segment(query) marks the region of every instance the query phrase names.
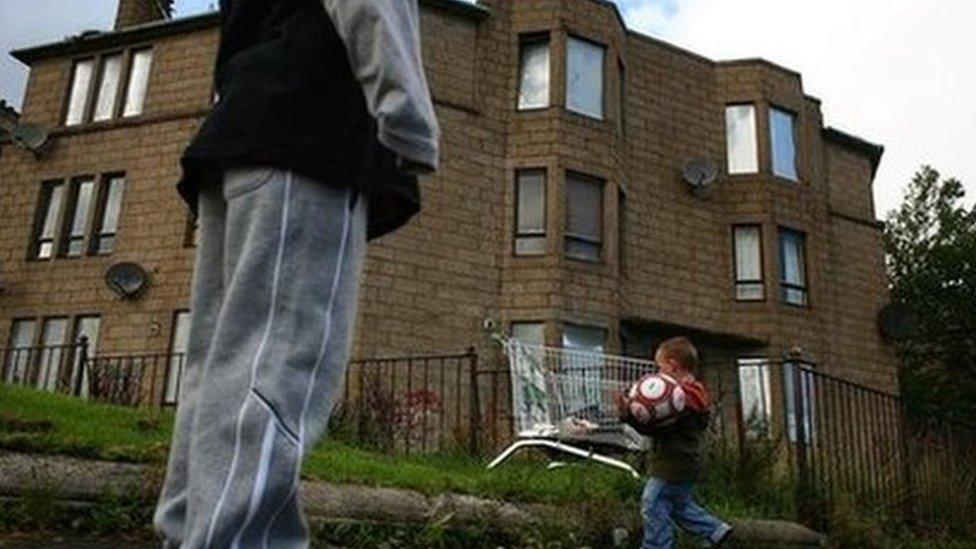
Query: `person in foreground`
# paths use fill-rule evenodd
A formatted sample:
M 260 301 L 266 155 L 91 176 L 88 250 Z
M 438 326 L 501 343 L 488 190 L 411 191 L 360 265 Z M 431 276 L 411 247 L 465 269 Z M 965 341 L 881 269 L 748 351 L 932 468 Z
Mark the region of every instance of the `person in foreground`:
M 698 352 L 688 337 L 677 337 L 665 341 L 657 348 L 654 359 L 661 373 L 673 378 L 684 392 L 686 398 L 684 410 L 674 423 L 659 427 L 650 427 L 631 416 L 628 396 L 616 395 L 618 409 L 621 419 L 641 433 L 651 437 L 653 442 L 650 469 L 650 477 L 642 494 L 641 513 L 644 524 L 643 549 L 671 548 L 674 544 L 672 520 L 685 530 L 704 539 L 708 546 L 719 546 L 729 537 L 733 528 L 696 504 L 692 496 L 695 483 L 701 472 L 701 442 L 709 420 L 709 396 L 704 386 L 694 375 L 698 365 Z
M 183 176 L 176 187 L 198 217 L 198 247 L 192 286 L 190 335 L 166 477 L 153 520 L 167 547 L 203 548 L 246 547 L 298 548 L 309 545 L 308 532 L 299 501 L 298 482 L 302 458 L 323 433 L 347 362 L 366 240 L 391 232 L 405 223 L 421 208 L 416 175 L 437 169 L 439 131 L 422 65 L 417 0 L 220 0 L 220 41 L 215 70 L 216 103 L 182 157 Z

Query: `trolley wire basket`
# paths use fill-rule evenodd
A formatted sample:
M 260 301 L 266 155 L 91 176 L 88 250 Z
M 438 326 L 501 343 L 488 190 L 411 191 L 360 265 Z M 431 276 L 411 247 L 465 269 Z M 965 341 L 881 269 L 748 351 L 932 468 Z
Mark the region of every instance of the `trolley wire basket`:
M 613 396 L 618 393 L 624 393 L 643 375 L 657 370 L 651 361 L 571 349 L 526 344 L 514 339 L 497 336 L 506 352 L 510 367 L 513 412 L 516 440 L 506 448 L 488 465 L 489 469 L 495 468 L 523 448 L 542 448 L 590 460 L 626 471 L 638 479 L 638 474 L 628 463 L 605 454 L 647 450 L 649 441 L 619 419 Z

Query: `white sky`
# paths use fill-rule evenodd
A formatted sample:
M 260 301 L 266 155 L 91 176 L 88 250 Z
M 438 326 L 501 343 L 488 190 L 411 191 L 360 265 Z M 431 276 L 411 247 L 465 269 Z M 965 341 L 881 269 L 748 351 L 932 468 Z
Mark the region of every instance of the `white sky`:
M 826 123 L 887 147 L 874 187 L 879 217 L 899 203 L 902 189 L 921 164 L 930 163 L 946 176 L 954 176 L 966 183 L 968 205 L 976 198 L 976 57 L 976 0 L 644 0 L 618 0 L 629 26 L 717 60 L 760 56 L 803 73 L 806 92 L 821 99 Z M 87 28 L 110 28 L 117 0 L 0 0 L 0 97 L 20 106 L 26 69 L 6 54 L 8 50 L 59 39 Z M 177 0 L 178 16 L 206 10 L 216 0 Z

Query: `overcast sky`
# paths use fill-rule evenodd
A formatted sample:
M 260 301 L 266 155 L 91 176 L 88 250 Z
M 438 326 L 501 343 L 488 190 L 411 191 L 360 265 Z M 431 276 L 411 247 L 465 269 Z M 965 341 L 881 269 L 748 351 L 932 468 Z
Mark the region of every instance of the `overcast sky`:
M 976 198 L 976 62 L 973 58 L 976 45 L 972 27 L 976 20 L 976 0 L 684 0 L 618 0 L 629 26 L 717 60 L 760 56 L 803 73 L 805 91 L 823 100 L 824 123 L 885 145 L 886 152 L 874 187 L 879 216 L 899 203 L 903 186 L 922 163 L 932 164 L 945 175 L 956 176 L 966 184 L 969 204 Z M 117 0 L 0 0 L 0 96 L 19 107 L 27 70 L 5 53 L 11 49 L 60 39 L 85 29 L 110 29 Z M 178 16 L 206 11 L 216 0 L 175 0 Z

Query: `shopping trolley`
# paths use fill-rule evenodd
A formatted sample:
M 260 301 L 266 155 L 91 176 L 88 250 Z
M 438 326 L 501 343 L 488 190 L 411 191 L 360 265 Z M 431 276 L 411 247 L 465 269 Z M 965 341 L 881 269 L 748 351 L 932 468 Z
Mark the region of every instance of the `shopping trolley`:
M 626 393 L 632 384 L 646 374 L 657 370 L 651 361 L 564 348 L 556 348 L 522 343 L 515 339 L 495 336 L 506 352 L 510 364 L 512 408 L 517 440 L 501 452 L 487 467 L 493 469 L 522 448 L 546 448 L 624 470 L 636 478 L 641 477 L 627 462 L 604 455 L 601 450 L 642 451 L 649 449 L 649 440 L 621 421 L 613 397 L 615 393 Z

